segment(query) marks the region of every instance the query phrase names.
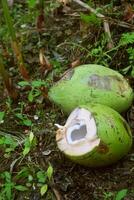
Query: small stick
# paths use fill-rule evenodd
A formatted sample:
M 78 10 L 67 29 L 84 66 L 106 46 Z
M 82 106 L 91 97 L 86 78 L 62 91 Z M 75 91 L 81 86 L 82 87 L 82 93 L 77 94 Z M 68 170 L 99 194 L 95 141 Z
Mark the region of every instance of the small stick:
M 96 15 L 98 17 L 102 19 L 103 21 L 104 30 L 108 38 L 108 49 L 114 48 L 112 47 L 114 46 L 113 43 L 110 31 L 109 24 L 107 20 L 103 14 L 99 13 L 93 8 L 88 5 L 80 0 L 71 0 L 85 8 Z

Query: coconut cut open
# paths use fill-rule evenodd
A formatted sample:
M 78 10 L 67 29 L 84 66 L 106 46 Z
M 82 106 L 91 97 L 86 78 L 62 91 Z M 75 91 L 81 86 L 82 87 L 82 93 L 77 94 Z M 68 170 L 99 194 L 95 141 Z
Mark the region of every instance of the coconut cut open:
M 59 128 L 57 132 L 56 137 L 57 144 L 59 149 L 65 153 L 66 155 L 75 156 L 80 156 L 90 152 L 91 151 L 97 146 L 99 145 L 100 141 L 100 140 L 97 135 L 97 129 L 95 120 L 92 114 L 87 110 L 83 108 L 76 108 L 70 115 L 67 120 L 65 125 L 63 126 L 57 124 L 55 125 Z

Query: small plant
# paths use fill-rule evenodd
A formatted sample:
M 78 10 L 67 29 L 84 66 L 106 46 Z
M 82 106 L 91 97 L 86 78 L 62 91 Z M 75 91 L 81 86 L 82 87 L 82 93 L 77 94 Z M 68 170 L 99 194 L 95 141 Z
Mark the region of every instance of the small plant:
M 32 131 L 31 131 L 27 137 L 26 137 L 24 142 L 24 146 L 23 153 L 22 151 L 23 156 L 26 156 L 30 151 L 32 147 L 33 149 L 36 145 L 36 139 Z
M 50 164 L 48 168 L 46 171 L 45 171 L 41 169 L 35 168 L 34 169 L 32 165 L 32 168 L 26 167 L 28 166 L 23 166 L 23 168 L 19 171 L 15 177 L 16 182 L 17 181 L 21 179 L 26 186 L 25 185 L 26 189 L 27 189 L 34 186 L 37 189 L 39 189 L 41 197 L 42 196 L 44 196 L 48 190 L 49 186 L 50 182 L 51 184 L 53 173 L 53 168 Z M 20 187 L 19 185 L 17 188 L 17 190 L 19 186 Z M 16 190 L 16 187 L 15 188 Z
M 128 33 L 123 33 L 119 42 L 119 45 L 122 46 L 130 44 L 133 44 L 134 42 L 134 32 L 126 32 Z
M 36 0 L 27 0 L 28 6 L 30 8 L 34 8 L 36 4 Z
M 0 179 L 2 183 L 0 186 L 1 193 L 0 194 L 0 198 L 2 199 L 13 200 L 14 198 L 14 194 L 13 190 L 24 191 L 28 190 L 27 187 L 26 187 L 22 185 L 17 185 L 12 179 L 11 173 L 7 171 L 4 172 L 0 174 Z
M 17 84 L 22 87 L 29 86 L 31 87 L 31 89 L 28 95 L 28 98 L 29 102 L 33 102 L 35 99 L 37 97 L 41 95 L 41 90 L 39 89 L 43 86 L 46 86 L 46 82 L 41 80 L 35 80 L 37 81 L 32 81 L 30 82 L 26 81 L 22 81 Z
M 128 192 L 128 189 L 123 189 L 119 191 L 118 191 L 116 195 L 114 200 L 123 200 L 126 196 Z
M 103 200 L 108 200 L 113 199 L 114 193 L 112 192 L 104 192 L 103 195 Z
M 4 135 L 6 136 L 1 136 L 0 139 L 0 148 L 3 149 L 5 154 L 4 155 L 5 157 L 10 156 L 11 152 L 13 152 L 18 145 L 17 141 L 14 140 L 13 137 L 12 137 L 9 135 Z
M 19 120 L 19 124 L 25 126 L 32 126 L 32 122 L 27 116 L 27 115 L 20 113 L 16 113 L 15 115 Z
M 48 186 L 47 181 L 51 181 L 51 180 L 53 173 L 53 169 L 51 165 L 50 165 L 47 170 L 46 172 L 42 171 L 38 171 L 36 174 L 37 178 L 40 188 L 40 193 L 42 197 L 47 191 L 48 189 Z
M 94 25 L 98 27 L 99 26 L 101 25 L 101 20 L 100 19 L 96 17 L 96 15 L 92 13 L 93 14 L 88 15 L 81 13 L 80 18 L 81 16 L 81 20 L 88 24 Z

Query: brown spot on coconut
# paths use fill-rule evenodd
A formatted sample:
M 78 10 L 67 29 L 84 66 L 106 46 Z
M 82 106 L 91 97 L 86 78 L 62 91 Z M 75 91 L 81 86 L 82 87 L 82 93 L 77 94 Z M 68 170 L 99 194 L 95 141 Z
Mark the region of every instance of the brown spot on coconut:
M 108 165 L 113 163 L 117 161 L 127 154 L 132 144 L 132 137 L 130 129 L 125 120 L 114 110 L 106 106 L 98 104 L 92 104 L 80 106 L 73 111 L 69 116 L 64 126 L 57 125 L 59 129 L 56 136 L 56 139 L 58 147 L 68 158 L 77 163 L 91 167 L 96 167 Z M 112 121 L 114 125 L 113 129 L 107 121 L 108 116 Z M 128 128 L 126 129 L 124 126 L 124 122 Z M 98 115 L 94 115 L 95 112 Z M 121 140 L 118 140 L 120 136 Z
M 103 142 L 101 141 L 97 149 L 98 152 L 103 154 L 108 153 L 109 150 L 108 145 L 107 145 Z

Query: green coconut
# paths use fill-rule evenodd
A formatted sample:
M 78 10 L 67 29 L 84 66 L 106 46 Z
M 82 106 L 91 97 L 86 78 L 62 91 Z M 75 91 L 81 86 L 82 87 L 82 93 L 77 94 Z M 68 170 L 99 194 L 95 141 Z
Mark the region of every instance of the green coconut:
M 120 159 L 127 154 L 131 147 L 132 143 L 132 137 L 130 129 L 127 123 L 118 112 L 109 107 L 103 105 L 96 104 L 86 105 L 80 106 L 73 111 L 70 115 L 64 127 L 57 124 L 58 130 L 56 135 L 56 139 L 58 147 L 68 158 L 75 162 L 85 166 L 94 167 L 105 166 L 114 163 Z
M 124 77 L 116 71 L 99 65 L 91 64 L 87 64 L 89 65 L 84 65 L 71 69 L 64 74 L 61 80 L 54 85 L 50 90 L 49 93 L 49 97 L 54 103 L 58 105 L 65 111 L 69 113 L 71 111 L 75 108 L 80 105 L 95 102 L 93 103 L 98 103 L 109 106 L 116 110 L 116 111 L 121 112 L 127 110 L 130 106 L 132 102 L 133 98 L 133 91 Z

